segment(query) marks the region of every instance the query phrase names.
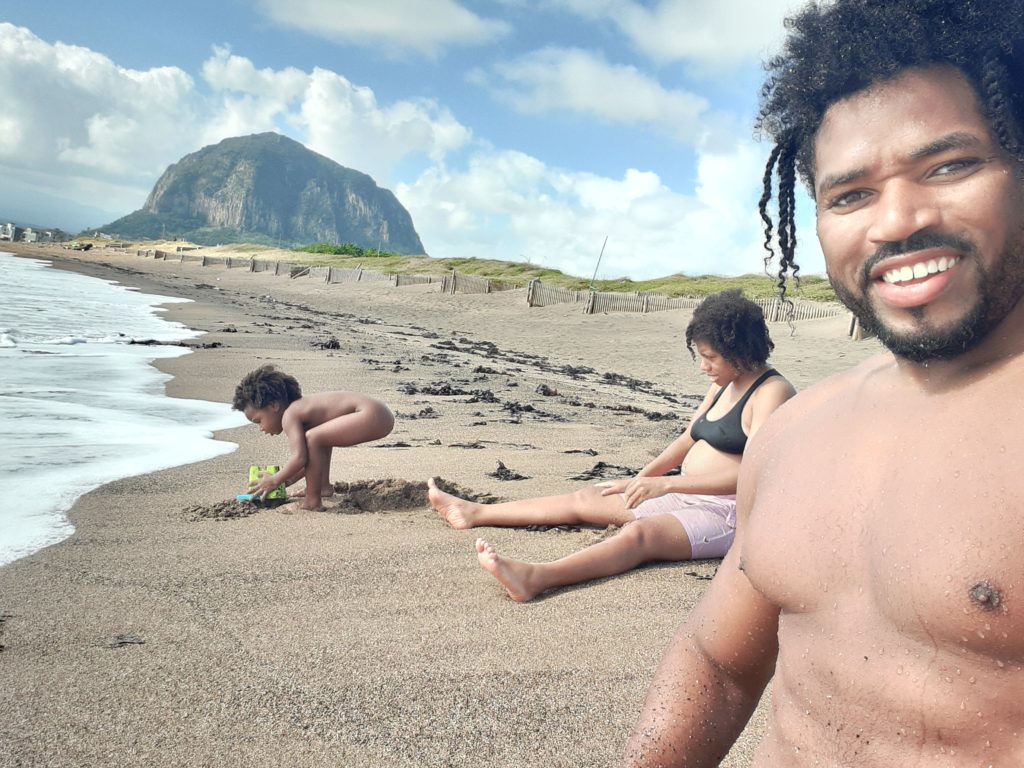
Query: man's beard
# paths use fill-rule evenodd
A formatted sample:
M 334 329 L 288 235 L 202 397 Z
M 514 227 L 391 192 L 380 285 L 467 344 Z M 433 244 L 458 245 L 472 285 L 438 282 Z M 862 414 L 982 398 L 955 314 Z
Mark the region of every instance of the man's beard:
M 875 335 L 884 346 L 895 355 L 914 363 L 923 364 L 932 361 L 953 359 L 976 346 L 998 323 L 1001 317 L 993 321 L 990 302 L 982 296 L 973 308 L 950 328 L 938 329 L 924 325 L 916 332 L 900 333 L 884 325 L 866 298 L 856 296 L 844 286 L 834 282 L 833 287 L 841 302 L 851 310 L 866 333 Z M 924 313 L 923 307 L 909 310 L 920 321 Z
M 863 268 L 860 282 L 861 290 L 859 296 L 830 276 L 830 281 L 840 301 L 852 311 L 865 331 L 876 335 L 883 345 L 897 356 L 917 364 L 953 359 L 978 346 L 1007 315 L 1024 294 L 1024 239 L 1021 235 L 1003 252 L 990 270 L 986 270 L 978 258 L 970 258 L 979 275 L 977 301 L 963 316 L 946 328 L 937 328 L 929 325 L 925 317 L 926 307 L 912 308 L 909 313 L 920 323 L 916 331 L 900 332 L 885 325 L 868 300 L 869 273 L 876 262 L 890 256 L 929 248 L 950 246 L 971 257 L 978 255 L 972 243 L 953 236 L 920 233 L 901 243 L 885 243 Z M 969 266 L 964 262 L 959 268 Z

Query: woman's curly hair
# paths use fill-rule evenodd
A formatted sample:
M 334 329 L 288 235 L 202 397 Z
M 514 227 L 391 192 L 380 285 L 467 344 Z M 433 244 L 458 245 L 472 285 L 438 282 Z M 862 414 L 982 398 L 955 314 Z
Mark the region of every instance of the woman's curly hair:
M 686 346 L 695 360 L 694 343 L 701 342 L 708 344 L 729 363 L 739 370 L 748 371 L 756 370 L 766 362 L 774 346 L 770 338 L 762 309 L 756 304 L 745 297 L 739 289 L 732 289 L 708 296 L 695 310 L 692 318 L 686 329 Z
M 266 408 L 276 401 L 285 406 L 302 397 L 300 385 L 294 377 L 276 369 L 271 365 L 265 365 L 247 374 L 236 387 L 232 405 L 233 409 L 243 411 L 250 406 L 257 409 Z
M 946 65 L 958 68 L 978 95 L 980 108 L 1000 146 L 1024 164 L 1024 0 L 836 0 L 832 2 L 814 2 L 786 22 L 788 34 L 782 53 L 767 62 L 756 131 L 774 143 L 765 170 L 759 209 L 764 225 L 765 268 L 770 269 L 774 258 L 773 235 L 777 238 L 780 253 L 776 284 L 785 299 L 787 273 L 799 282 L 799 267 L 795 261 L 795 178 L 797 173 L 814 196 L 813 142 L 825 113 L 832 104 L 869 87 L 894 78 L 907 68 Z M 768 208 L 773 194 L 773 179 L 777 181 L 777 227 Z

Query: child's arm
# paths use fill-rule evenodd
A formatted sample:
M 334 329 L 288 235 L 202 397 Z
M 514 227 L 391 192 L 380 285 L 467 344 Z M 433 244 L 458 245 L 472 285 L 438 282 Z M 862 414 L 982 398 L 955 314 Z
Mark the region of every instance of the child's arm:
M 284 412 L 282 419 L 282 428 L 288 440 L 291 454 L 287 462 L 276 473 L 261 478 L 252 488 L 254 494 L 262 495 L 282 484 L 289 485 L 304 476 L 307 463 L 308 452 L 306 443 L 305 428 L 298 413 L 298 409 L 290 407 Z

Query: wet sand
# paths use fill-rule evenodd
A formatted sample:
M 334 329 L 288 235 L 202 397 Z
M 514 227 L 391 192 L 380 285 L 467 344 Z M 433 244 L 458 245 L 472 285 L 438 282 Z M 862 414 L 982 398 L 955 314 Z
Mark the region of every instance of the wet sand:
M 523 293 L 441 296 L 438 285 L 335 284 L 99 251 L 81 254 L 38 246 L 4 246 L 3 250 L 58 257 L 59 266 L 194 301 L 171 306 L 167 316 L 205 332 L 188 356 L 162 362 L 170 395 L 229 402 L 236 382 L 248 371 L 270 361 L 296 376 L 306 391 L 351 388 L 385 400 L 398 415 L 393 433 L 377 443 L 335 451 L 331 474 L 340 492 L 327 512 L 291 514 L 234 506 L 252 464 L 284 463 L 286 443 L 247 426 L 218 434 L 240 448 L 216 459 L 108 484 L 82 498 L 69 514 L 77 530 L 70 539 L 0 569 L 0 766 L 212 765 L 251 766 L 602 766 L 615 765 L 667 640 L 706 587 L 718 561 L 649 566 L 626 575 L 552 592 L 526 605 L 514 603 L 478 565 L 473 542 L 482 534 L 504 554 L 530 560 L 560 557 L 605 535 L 589 528 L 450 530 L 426 504 L 424 480 L 437 475 L 465 492 L 505 499 L 557 493 L 640 468 L 681 430 L 708 386 L 683 344 L 688 311 L 587 316 L 571 305 L 529 309 Z M 776 348 L 772 361 L 800 389 L 875 352 L 877 344 L 847 339 L 847 317 L 771 326 Z M 763 725 L 764 702 L 723 766 L 746 766 Z

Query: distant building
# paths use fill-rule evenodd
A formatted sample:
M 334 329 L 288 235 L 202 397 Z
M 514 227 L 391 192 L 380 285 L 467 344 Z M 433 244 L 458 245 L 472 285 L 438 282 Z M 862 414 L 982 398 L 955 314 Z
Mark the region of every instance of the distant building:
M 0 224 L 0 241 L 15 241 L 21 238 L 24 230 L 13 223 Z
M 36 231 L 29 227 L 24 229 L 21 238 L 22 241 L 28 243 L 33 243 L 38 241 L 39 237 Z

